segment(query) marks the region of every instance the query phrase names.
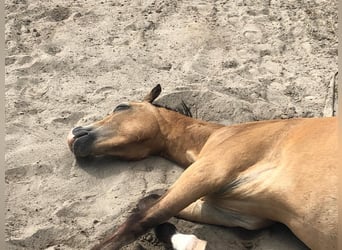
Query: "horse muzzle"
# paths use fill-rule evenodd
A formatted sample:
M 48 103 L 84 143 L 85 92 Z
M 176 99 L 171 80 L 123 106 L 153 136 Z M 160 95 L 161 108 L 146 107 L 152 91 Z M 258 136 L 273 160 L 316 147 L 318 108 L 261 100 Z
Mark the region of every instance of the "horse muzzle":
M 67 142 L 70 149 L 74 154 L 76 156 L 80 157 L 84 157 L 90 155 L 91 155 L 92 151 L 91 149 L 96 137 L 94 132 L 92 132 L 92 127 L 74 127 L 69 133 L 67 137 Z

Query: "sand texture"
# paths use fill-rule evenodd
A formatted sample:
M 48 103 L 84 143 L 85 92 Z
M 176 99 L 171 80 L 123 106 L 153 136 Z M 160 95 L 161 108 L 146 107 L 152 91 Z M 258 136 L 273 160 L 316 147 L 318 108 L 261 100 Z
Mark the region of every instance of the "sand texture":
M 337 1 L 267 0 L 198 1 L 140 0 L 67 0 L 5 0 L 6 78 L 5 89 L 6 107 L 6 191 L 6 239 L 9 249 L 87 249 L 126 218 L 138 199 L 155 190 L 165 190 L 181 175 L 182 169 L 173 163 L 158 157 L 153 157 L 137 162 L 120 161 L 107 157 L 77 162 L 67 147 L 66 138 L 68 131 L 74 126 L 88 124 L 108 114 L 120 101 L 139 100 L 158 83 L 162 85 L 163 91 L 159 102 L 175 107 L 183 100 L 189 105 L 194 116 L 205 120 L 230 124 L 249 121 L 282 118 L 331 116 L 336 112 L 337 48 Z M 288 229 L 281 225 L 254 232 L 197 224 L 172 218 L 181 232 L 193 233 L 209 242 L 210 249 L 296 250 L 307 249 Z M 150 232 L 125 249 L 165 249 Z

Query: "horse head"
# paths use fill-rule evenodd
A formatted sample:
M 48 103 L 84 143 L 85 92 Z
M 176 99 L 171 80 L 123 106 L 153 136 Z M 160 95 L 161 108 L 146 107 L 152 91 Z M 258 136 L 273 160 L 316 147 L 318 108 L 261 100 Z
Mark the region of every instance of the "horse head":
M 158 153 L 161 149 L 163 145 L 159 139 L 160 131 L 158 121 L 156 118 L 157 107 L 151 103 L 161 94 L 161 86 L 158 84 L 141 102 L 132 102 L 122 103 L 115 107 L 112 113 L 101 120 L 86 126 L 79 126 L 72 129 L 68 134 L 67 141 L 70 149 L 76 157 L 94 156 L 103 155 L 111 155 L 121 158 L 135 160 L 144 158 L 149 155 Z

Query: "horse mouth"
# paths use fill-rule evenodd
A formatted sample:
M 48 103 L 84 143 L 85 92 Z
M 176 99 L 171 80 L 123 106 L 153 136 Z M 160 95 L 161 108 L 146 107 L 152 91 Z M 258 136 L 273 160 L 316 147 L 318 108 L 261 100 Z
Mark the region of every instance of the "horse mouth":
M 86 129 L 81 127 L 76 127 L 70 131 L 67 137 L 67 143 L 71 152 L 73 152 L 75 156 L 80 156 L 82 157 L 87 156 L 91 154 L 91 148 L 90 148 L 95 139 L 94 134 L 90 133 L 90 129 Z

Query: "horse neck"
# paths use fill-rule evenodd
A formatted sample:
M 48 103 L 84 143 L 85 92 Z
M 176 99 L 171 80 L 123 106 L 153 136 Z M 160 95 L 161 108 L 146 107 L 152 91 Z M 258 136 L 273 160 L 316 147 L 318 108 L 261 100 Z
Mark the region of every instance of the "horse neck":
M 186 167 L 193 163 L 196 157 L 200 152 L 202 148 L 211 134 L 218 129 L 224 126 L 220 124 L 206 122 L 182 115 L 176 112 L 168 110 L 164 108 L 159 108 L 159 113 L 158 120 L 161 133 L 161 138 L 164 146 L 160 155 L 179 164 L 183 167 Z

